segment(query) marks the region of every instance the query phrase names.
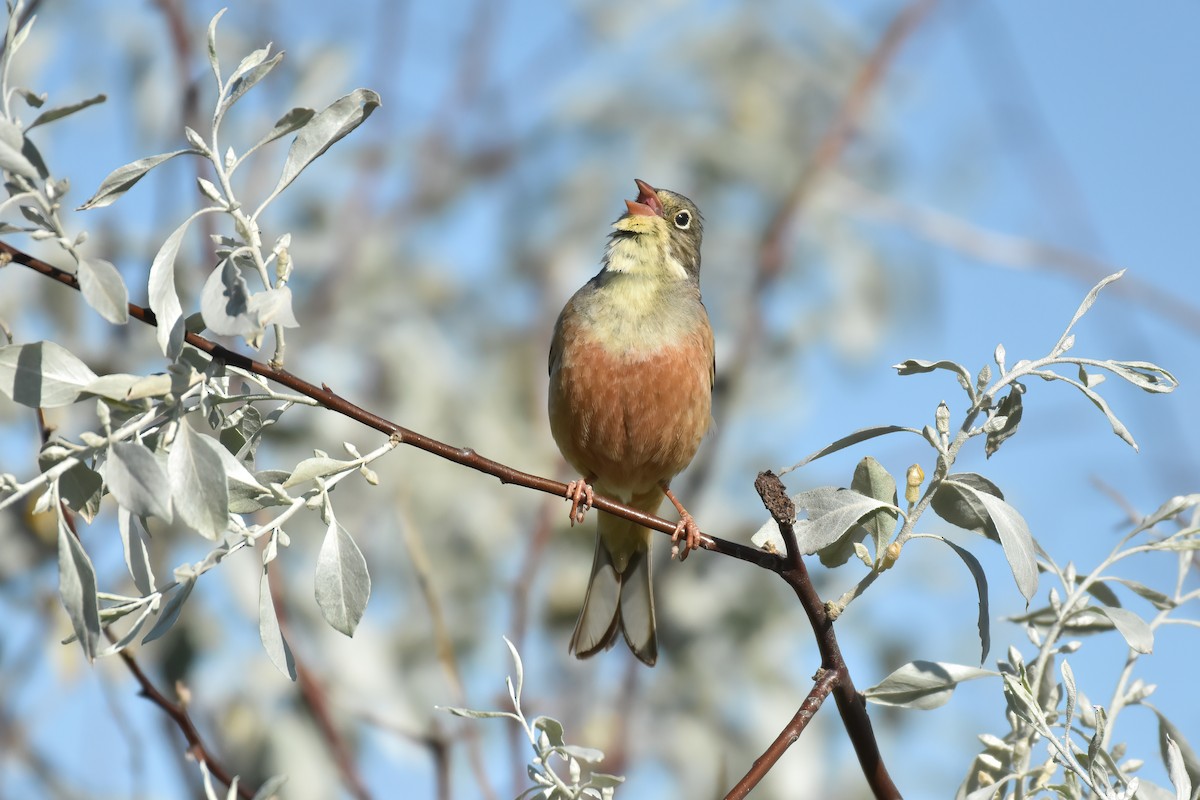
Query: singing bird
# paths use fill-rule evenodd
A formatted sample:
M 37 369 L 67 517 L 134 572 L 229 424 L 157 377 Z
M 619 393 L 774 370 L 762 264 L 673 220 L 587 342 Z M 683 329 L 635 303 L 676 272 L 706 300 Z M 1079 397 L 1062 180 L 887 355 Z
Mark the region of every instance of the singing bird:
M 568 485 L 571 523 L 582 522 L 596 492 L 654 514 L 666 495 L 682 518 L 672 537 L 680 560 L 698 546 L 699 528 L 668 487 L 671 480 L 689 465 L 711 423 L 711 398 L 715 369 L 713 333 L 699 288 L 702 219 L 694 203 L 687 198 L 637 179 L 638 197 L 614 224 L 600 272 L 575 293 L 562 310 L 555 327 L 549 357 L 548 409 L 551 432 L 566 461 L 583 477 Z M 640 661 L 652 666 L 657 658 L 654 603 L 651 586 L 651 530 L 603 512 L 598 515 L 596 547 L 590 581 L 569 649 L 580 659 L 612 647 L 621 635 Z

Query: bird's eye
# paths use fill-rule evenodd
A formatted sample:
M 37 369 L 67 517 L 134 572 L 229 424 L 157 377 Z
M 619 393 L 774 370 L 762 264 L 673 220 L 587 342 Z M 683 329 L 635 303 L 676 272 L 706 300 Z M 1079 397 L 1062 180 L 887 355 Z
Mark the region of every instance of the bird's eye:
M 690 212 L 685 210 L 677 213 L 674 218 L 674 223 L 676 227 L 682 230 L 686 230 L 690 225 L 692 218 Z

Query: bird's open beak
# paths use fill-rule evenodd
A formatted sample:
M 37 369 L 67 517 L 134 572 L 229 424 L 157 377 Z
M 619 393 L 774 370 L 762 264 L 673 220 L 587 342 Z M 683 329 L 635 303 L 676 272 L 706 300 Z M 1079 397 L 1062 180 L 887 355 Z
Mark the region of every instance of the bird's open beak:
M 665 212 L 654 188 L 646 182 L 639 179 L 634 179 L 639 191 L 637 201 L 625 200 L 629 215 L 654 216 L 664 216 Z

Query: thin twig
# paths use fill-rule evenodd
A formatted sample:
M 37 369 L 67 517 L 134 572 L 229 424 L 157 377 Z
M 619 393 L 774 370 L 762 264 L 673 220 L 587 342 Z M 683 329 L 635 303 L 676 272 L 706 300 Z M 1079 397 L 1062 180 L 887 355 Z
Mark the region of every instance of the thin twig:
M 139 685 L 141 695 L 162 709 L 181 731 L 187 743 L 187 751 L 192 758 L 206 764 L 211 774 L 227 786 L 232 786 L 234 778 L 225 767 L 213 759 L 202 740 L 184 705 L 172 701 L 159 691 L 145 674 L 136 660 L 127 649 L 119 651 L 119 655 Z M 251 800 L 257 792 L 239 779 L 237 790 L 239 797 Z M 111 641 L 115 641 L 113 634 L 106 629 L 105 631 Z
M 795 743 L 833 688 L 838 681 L 839 673 L 823 670 L 818 676 L 814 685 L 796 713 L 776 739 L 754 763 L 749 771 L 726 796 L 724 800 L 742 800 L 757 785 L 791 745 Z

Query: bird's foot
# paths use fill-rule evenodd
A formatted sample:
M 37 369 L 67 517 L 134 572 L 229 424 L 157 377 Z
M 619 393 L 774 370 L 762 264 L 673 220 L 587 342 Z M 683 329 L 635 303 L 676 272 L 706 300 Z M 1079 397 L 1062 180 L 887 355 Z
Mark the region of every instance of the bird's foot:
M 569 519 L 572 526 L 583 523 L 587 510 L 591 508 L 594 500 L 594 492 L 592 487 L 585 479 L 580 479 L 569 482 L 566 489 L 565 497 L 572 502 L 569 511 Z
M 699 541 L 700 531 L 697 524 L 688 512 L 682 511 L 682 517 L 672 535 L 672 558 L 682 562 L 691 551 L 699 548 Z M 682 550 L 679 545 L 682 539 L 683 545 Z
M 699 527 L 690 514 L 675 496 L 668 486 L 663 485 L 663 490 L 666 496 L 672 503 L 680 515 L 680 521 L 677 525 L 672 535 L 672 558 L 677 559 L 681 562 L 694 550 L 699 549 L 700 543 L 700 532 Z M 682 539 L 683 545 L 682 550 L 679 545 Z

